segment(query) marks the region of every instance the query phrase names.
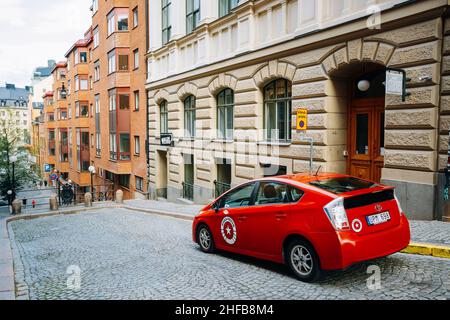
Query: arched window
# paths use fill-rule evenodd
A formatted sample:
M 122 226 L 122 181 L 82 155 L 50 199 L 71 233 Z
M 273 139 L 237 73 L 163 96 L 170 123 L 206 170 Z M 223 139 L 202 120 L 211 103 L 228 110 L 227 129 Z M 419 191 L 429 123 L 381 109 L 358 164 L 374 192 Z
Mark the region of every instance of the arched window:
M 268 141 L 291 141 L 292 117 L 292 85 L 290 81 L 283 79 L 278 79 L 271 82 L 264 87 L 264 120 L 266 132 L 266 137 Z
M 165 100 L 161 102 L 160 107 L 160 132 L 161 134 L 165 134 L 168 133 L 168 104 L 166 100 Z
M 196 114 L 195 101 L 195 97 L 191 95 L 184 100 L 184 120 L 185 130 L 187 137 L 191 137 L 191 138 L 195 137 L 195 132 Z
M 219 93 L 217 96 L 217 101 L 218 113 L 217 117 L 218 125 L 218 137 L 221 139 L 233 140 L 233 122 L 234 110 L 233 112 L 234 106 L 234 91 L 228 88 Z

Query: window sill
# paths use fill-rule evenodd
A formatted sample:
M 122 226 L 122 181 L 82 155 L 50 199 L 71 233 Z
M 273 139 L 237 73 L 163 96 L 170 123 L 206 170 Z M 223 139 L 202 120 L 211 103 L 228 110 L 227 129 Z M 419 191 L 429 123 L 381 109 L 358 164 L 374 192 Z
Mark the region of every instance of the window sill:
M 213 139 L 210 141 L 217 143 L 223 143 L 228 144 L 233 143 L 236 141 L 229 139 Z
M 292 145 L 292 142 L 290 141 L 260 141 L 256 143 L 258 144 L 256 145 L 269 145 L 278 146 L 287 147 Z
M 194 141 L 197 139 L 194 137 L 181 137 L 180 136 L 179 141 Z

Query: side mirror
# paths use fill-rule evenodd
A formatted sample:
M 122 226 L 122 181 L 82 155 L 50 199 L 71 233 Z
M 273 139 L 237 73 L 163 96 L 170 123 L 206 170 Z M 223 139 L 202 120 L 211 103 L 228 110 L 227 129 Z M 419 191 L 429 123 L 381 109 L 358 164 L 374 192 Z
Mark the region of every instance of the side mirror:
M 220 208 L 219 207 L 219 203 L 217 202 L 215 202 L 212 206 L 211 208 L 217 213 L 218 213 Z

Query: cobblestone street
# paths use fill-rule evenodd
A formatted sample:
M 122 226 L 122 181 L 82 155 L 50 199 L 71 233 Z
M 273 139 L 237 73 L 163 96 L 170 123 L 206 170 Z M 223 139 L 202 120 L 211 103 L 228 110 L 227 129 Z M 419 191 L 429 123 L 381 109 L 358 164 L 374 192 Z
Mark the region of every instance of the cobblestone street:
M 89 213 L 16 221 L 8 224 L 14 256 L 16 285 L 21 299 L 242 299 L 449 299 L 450 273 L 450 260 L 402 254 L 398 254 L 354 267 L 344 272 L 331 272 L 320 283 L 306 284 L 298 281 L 292 277 L 287 269 L 283 266 L 226 253 L 211 255 L 203 254 L 191 240 L 191 222 L 121 209 L 101 209 Z M 370 275 L 365 272 L 371 263 L 381 267 L 381 290 L 369 290 L 366 281 Z M 70 266 L 79 267 L 81 272 L 81 289 L 71 289 L 66 285 L 70 275 L 67 271 Z

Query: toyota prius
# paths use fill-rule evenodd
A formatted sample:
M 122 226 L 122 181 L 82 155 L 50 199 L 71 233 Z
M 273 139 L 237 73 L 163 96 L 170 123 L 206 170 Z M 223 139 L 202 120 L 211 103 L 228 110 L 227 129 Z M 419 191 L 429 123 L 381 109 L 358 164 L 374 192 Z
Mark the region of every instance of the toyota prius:
M 217 249 L 281 263 L 287 264 L 298 279 L 311 283 L 319 278 L 323 270 L 343 270 L 356 263 L 390 255 L 407 247 L 410 241 L 410 230 L 408 221 L 395 194 L 394 188 L 346 175 L 324 173 L 316 175 L 300 174 L 259 179 L 240 185 L 225 193 L 203 209 L 195 218 L 193 224 L 193 239 L 204 253 L 212 253 Z

